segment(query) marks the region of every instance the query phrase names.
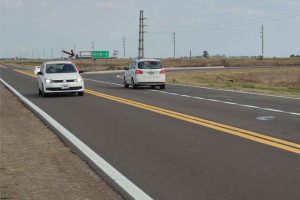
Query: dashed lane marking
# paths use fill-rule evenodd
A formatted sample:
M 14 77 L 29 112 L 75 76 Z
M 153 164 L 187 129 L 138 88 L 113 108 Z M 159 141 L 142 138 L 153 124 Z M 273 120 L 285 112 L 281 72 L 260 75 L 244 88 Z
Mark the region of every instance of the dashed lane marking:
M 87 89 L 84 91 L 89 94 L 103 98 L 135 107 L 146 110 L 166 116 L 168 116 L 180 120 L 188 122 L 209 128 L 219 131 L 221 133 L 225 133 L 243 138 L 249 140 L 270 146 L 287 151 L 298 154 L 300 154 L 300 144 L 295 143 L 262 134 L 232 126 L 212 121 L 190 115 L 185 114 L 166 109 L 146 104 L 131 100 L 95 91 Z M 32 74 L 26 73 L 22 73 L 33 77 L 35 77 Z

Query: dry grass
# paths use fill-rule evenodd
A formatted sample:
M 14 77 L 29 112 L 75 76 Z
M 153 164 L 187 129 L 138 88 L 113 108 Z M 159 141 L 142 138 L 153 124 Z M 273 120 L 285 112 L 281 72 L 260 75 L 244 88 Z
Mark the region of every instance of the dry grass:
M 203 71 L 183 73 L 168 73 L 167 78 L 169 82 L 214 87 L 251 91 L 272 94 L 294 96 L 300 96 L 300 58 L 268 58 L 263 60 L 251 59 L 236 59 L 232 58 L 224 59 L 216 59 L 212 58 L 208 59 L 198 58 L 194 58 L 191 60 L 184 58 L 186 59 L 162 59 L 162 63 L 167 67 L 189 67 L 214 66 L 237 67 L 248 67 L 240 70 L 225 70 L 205 72 Z M 84 70 L 88 71 L 111 70 L 122 69 L 130 64 L 130 59 L 107 59 L 94 61 L 86 60 L 73 60 L 74 63 Z M 32 66 L 41 65 L 42 60 L 8 60 L 6 61 L 0 61 L 2 63 L 15 65 Z M 256 68 L 252 69 L 248 66 L 258 66 L 262 68 Z M 263 68 L 264 66 L 271 66 L 275 68 Z
M 223 59 L 219 58 L 211 58 L 207 59 L 201 58 L 193 58 L 190 62 L 190 60 L 186 58 L 180 59 L 162 59 L 162 63 L 167 67 L 193 67 L 216 66 L 234 67 L 255 66 L 300 66 L 300 58 L 269 58 L 262 60 L 258 60 L 254 58 L 253 59 L 245 58 L 242 59 L 232 58 Z M 101 70 L 109 70 L 122 69 L 127 66 L 128 66 L 131 60 L 129 59 L 105 59 L 101 60 L 94 61 L 90 60 L 72 60 L 83 69 L 88 71 Z M 44 60 L 9 60 L 5 61 L 0 61 L 1 63 L 21 65 L 28 66 L 33 66 L 40 65 Z
M 192 59 L 191 61 L 188 59 L 166 59 L 162 60 L 165 66 L 168 67 L 194 67 L 215 66 L 235 67 L 254 66 L 300 66 L 300 59 L 298 58 L 280 58 L 282 59 L 274 58 L 269 58 L 262 60 L 253 59 L 245 58 L 237 59 L 239 58 L 228 58 L 224 59 L 218 58 L 212 58 L 206 59 L 202 58 L 198 58 L 196 59 Z
M 169 72 L 167 75 L 167 81 L 173 83 L 177 83 L 200 86 L 205 86 L 238 90 L 257 92 L 263 93 L 280 95 L 295 96 L 300 97 L 300 67 L 279 67 L 277 68 L 255 68 L 224 70 L 208 71 L 186 72 Z

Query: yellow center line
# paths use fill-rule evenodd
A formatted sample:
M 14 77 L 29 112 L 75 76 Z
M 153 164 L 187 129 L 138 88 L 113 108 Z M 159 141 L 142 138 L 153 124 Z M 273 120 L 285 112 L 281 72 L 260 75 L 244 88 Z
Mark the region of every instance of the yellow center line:
M 23 70 L 13 70 L 22 74 L 24 74 L 32 77 L 36 77 L 35 78 L 37 77 L 33 74 L 35 73 L 25 71 Z
M 132 106 L 146 110 L 174 118 L 184 121 L 199 125 L 213 129 L 225 133 L 237 136 L 253 141 L 260 143 L 278 148 L 284 150 L 298 154 L 300 154 L 300 144 L 295 143 L 269 136 L 251 131 L 235 127 L 219 123 L 201 118 L 181 113 L 153 106 L 135 101 L 114 96 L 92 90 L 86 89 L 85 92 L 89 94 L 107 99 Z M 23 74 L 35 77 L 32 73 L 26 72 L 19 70 L 14 70 Z

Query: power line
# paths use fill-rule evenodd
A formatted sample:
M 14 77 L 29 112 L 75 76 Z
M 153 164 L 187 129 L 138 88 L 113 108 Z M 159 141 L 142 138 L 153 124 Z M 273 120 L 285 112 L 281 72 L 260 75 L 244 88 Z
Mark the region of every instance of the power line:
M 296 11 L 298 12 L 288 13 L 284 13 L 263 18 L 258 18 L 246 19 L 238 21 L 230 21 L 219 23 L 206 24 L 198 25 L 189 25 L 191 26 L 183 25 L 179 25 L 169 26 L 169 27 L 173 27 L 172 29 L 174 29 L 174 26 L 177 27 L 181 27 L 185 28 L 192 27 L 201 27 L 199 28 L 210 26 L 214 26 L 212 27 L 225 25 L 227 26 L 222 28 L 225 29 L 229 27 L 236 27 L 246 26 L 259 23 L 264 22 L 276 21 L 292 17 L 296 17 L 300 15 L 300 11 Z M 175 31 L 178 32 L 194 32 L 189 30 L 190 31 Z M 204 30 L 199 30 L 202 31 L 210 31 L 210 29 L 202 29 Z M 158 31 L 160 32 L 152 31 L 155 33 L 164 32 L 168 32 L 166 31 Z M 219 26 L 217 29 L 215 28 L 211 30 L 216 30 L 220 29 Z M 168 31 L 169 33 L 172 31 Z M 154 25 L 153 25 L 154 27 L 156 26 Z M 163 26 L 166 27 L 167 27 L 167 26 Z
M 296 17 L 300 16 L 300 13 L 286 13 L 284 14 L 289 16 L 283 17 L 279 17 L 283 15 L 272 16 L 272 18 L 262 19 L 258 19 L 260 18 L 255 19 L 255 21 L 250 22 L 242 24 L 235 24 L 229 25 L 225 27 L 220 28 L 204 29 L 193 29 L 181 31 L 176 31 L 177 33 L 194 32 L 203 32 L 216 31 L 220 31 L 225 30 L 231 28 L 240 28 L 244 26 L 254 25 L 263 22 L 269 22 L 282 20 L 287 18 Z M 171 31 L 160 31 L 162 32 L 156 31 L 151 31 L 148 33 L 171 33 Z M 220 23 L 219 25 L 221 25 Z M 274 17 L 276 18 L 273 18 Z
M 272 2 L 271 4 L 260 6 L 255 7 L 243 10 L 243 14 L 244 13 L 251 11 L 255 11 L 259 10 L 263 8 L 270 8 L 278 6 L 278 5 L 282 4 L 282 2 L 278 2 L 276 3 Z M 221 16 L 232 15 L 233 12 L 231 11 L 227 11 L 229 12 L 217 13 L 219 14 L 205 15 L 199 16 L 192 18 L 195 19 L 203 19 L 203 17 L 216 17 Z

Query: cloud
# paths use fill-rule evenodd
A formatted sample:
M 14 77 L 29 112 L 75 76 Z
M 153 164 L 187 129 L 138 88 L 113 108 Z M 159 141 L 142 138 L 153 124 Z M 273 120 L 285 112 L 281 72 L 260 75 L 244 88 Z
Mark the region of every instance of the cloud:
M 41 1 L 39 4 L 40 7 L 47 7 L 47 5 L 48 5 L 46 1 Z
M 208 9 L 209 11 L 210 12 L 217 15 L 223 15 L 240 16 L 263 16 L 265 13 L 266 12 L 259 9 L 248 9 L 244 6 L 237 6 L 239 5 L 232 6 L 234 5 L 227 6 L 221 5 L 223 6 L 215 6 L 211 7 Z
M 0 0 L 3 1 L 4 5 L 4 7 L 9 8 L 20 8 L 24 6 L 24 4 L 23 0 Z
M 101 8 L 112 8 L 116 6 L 116 4 L 112 2 L 96 2 L 96 7 Z
M 95 6 L 98 8 L 109 8 L 122 7 L 127 6 L 133 3 L 136 0 L 107 0 L 103 1 L 99 1 L 95 3 Z

